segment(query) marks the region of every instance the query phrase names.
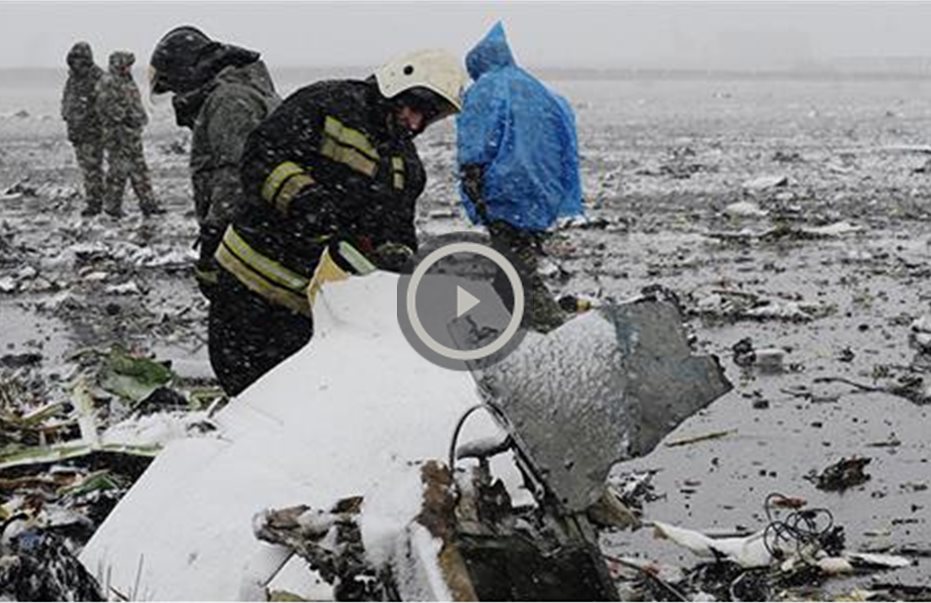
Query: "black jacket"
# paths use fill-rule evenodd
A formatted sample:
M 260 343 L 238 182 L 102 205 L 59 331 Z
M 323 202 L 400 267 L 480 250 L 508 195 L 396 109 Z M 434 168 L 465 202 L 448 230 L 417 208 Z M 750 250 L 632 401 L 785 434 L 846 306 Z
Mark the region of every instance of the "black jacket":
M 415 202 L 425 187 L 425 171 L 409 134 L 390 125 L 391 106 L 380 94 L 373 80 L 321 81 L 294 92 L 250 134 L 243 152 L 241 171 L 246 207 L 233 223 L 236 232 L 253 250 L 305 277 L 311 276 L 327 240 L 346 239 L 365 254 L 385 242 L 398 243 L 416 250 Z

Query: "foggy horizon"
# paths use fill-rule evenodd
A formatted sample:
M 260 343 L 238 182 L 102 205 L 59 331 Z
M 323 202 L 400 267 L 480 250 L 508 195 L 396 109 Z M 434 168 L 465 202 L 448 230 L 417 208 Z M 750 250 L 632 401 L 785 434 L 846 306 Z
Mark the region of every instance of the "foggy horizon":
M 0 2 L 4 17 L 0 27 L 0 68 L 62 68 L 66 51 L 80 38 L 91 43 L 98 63 L 103 65 L 110 50 L 125 49 L 136 53 L 137 67 L 144 66 L 157 40 L 172 27 L 185 23 L 198 26 L 215 39 L 259 50 L 268 64 L 276 69 L 370 69 L 397 54 L 424 47 L 442 47 L 463 56 L 497 20 L 502 20 L 519 64 L 542 69 L 736 71 L 815 71 L 824 69 L 923 70 L 931 65 L 931 43 L 924 31 L 931 20 L 931 3 L 856 2 L 812 3 L 788 2 L 505 2 L 267 2 Z

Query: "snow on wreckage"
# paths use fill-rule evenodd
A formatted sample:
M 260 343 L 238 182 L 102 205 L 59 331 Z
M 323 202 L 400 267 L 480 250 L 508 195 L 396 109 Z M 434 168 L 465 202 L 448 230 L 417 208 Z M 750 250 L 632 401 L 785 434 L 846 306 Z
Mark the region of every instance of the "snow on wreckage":
M 396 597 L 411 599 L 617 598 L 586 510 L 605 499 L 604 479 L 613 462 L 646 453 L 681 421 L 731 388 L 714 358 L 691 358 L 675 306 L 648 298 L 582 315 L 546 336 L 527 337 L 511 357 L 482 374 L 444 369 L 421 358 L 405 340 L 395 318 L 397 275 L 379 272 L 326 285 L 314 305 L 317 332 L 314 342 L 280 365 L 214 416 L 218 437 L 180 439 L 169 443 L 92 538 L 80 556 L 82 563 L 112 590 L 151 599 L 260 599 L 300 587 L 281 583 L 297 562 L 305 591 L 311 576 L 306 563 L 289 560 L 295 551 L 336 587 L 336 597 Z M 452 475 L 445 463 L 452 433 L 464 411 L 484 403 L 491 412 L 475 414 L 462 424 L 460 456 L 477 457 L 479 462 L 461 460 Z

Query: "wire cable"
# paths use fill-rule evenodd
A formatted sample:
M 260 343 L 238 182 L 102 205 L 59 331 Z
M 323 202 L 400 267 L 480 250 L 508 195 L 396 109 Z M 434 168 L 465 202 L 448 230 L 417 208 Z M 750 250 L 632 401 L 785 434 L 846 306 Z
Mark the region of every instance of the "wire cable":
M 776 559 L 782 559 L 785 549 L 794 545 L 797 555 L 804 563 L 809 564 L 803 552 L 803 548 L 812 544 L 822 549 L 828 536 L 834 531 L 834 519 L 832 514 L 827 508 L 814 508 L 792 511 L 783 519 L 774 518 L 773 512 L 775 500 L 788 500 L 786 496 L 775 492 L 768 495 L 764 502 L 764 509 L 768 523 L 763 534 L 763 543 L 769 553 Z
M 455 474 L 456 445 L 462 428 L 467 418 L 475 411 L 479 409 L 484 409 L 495 418 L 495 411 L 485 403 L 479 403 L 469 408 L 462 414 L 458 420 L 453 433 L 449 448 L 448 459 L 448 465 L 451 476 Z

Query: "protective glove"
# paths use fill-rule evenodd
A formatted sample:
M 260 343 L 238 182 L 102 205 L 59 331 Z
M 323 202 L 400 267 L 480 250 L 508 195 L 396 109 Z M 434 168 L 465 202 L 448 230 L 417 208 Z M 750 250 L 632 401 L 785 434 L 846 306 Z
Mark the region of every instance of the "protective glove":
M 306 293 L 312 307 L 317 295 L 327 282 L 346 280 L 350 275 L 365 275 L 375 270 L 375 266 L 357 249 L 346 241 L 331 240 L 327 245 L 317 264 L 308 286 Z
M 370 256 L 371 260 L 379 269 L 394 272 L 402 272 L 409 264 L 415 252 L 409 247 L 399 243 L 387 242 L 378 246 Z
M 483 177 L 484 169 L 482 165 L 474 164 L 464 165 L 461 171 L 461 175 L 463 188 L 469 198 L 473 203 L 480 222 L 484 224 L 488 224 L 487 205 L 483 192 L 484 188 L 483 183 Z
M 347 240 L 332 240 L 328 246 L 328 252 L 330 256 L 340 268 L 350 274 L 363 275 L 370 273 L 376 269 L 376 265 L 374 265 L 368 256 Z
M 200 233 L 194 247 L 199 249 L 200 255 L 194 267 L 194 275 L 201 292 L 208 300 L 212 300 L 216 292 L 219 273 L 219 268 L 214 258 L 216 250 L 222 240 L 223 232 L 221 228 L 210 225 L 201 225 Z
M 210 261 L 210 265 L 202 265 L 200 261 L 194 266 L 194 275 L 201 293 L 209 300 L 212 301 L 217 291 L 219 274 L 219 270 L 214 261 Z

